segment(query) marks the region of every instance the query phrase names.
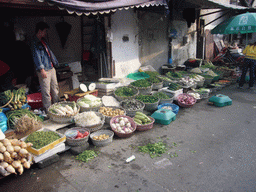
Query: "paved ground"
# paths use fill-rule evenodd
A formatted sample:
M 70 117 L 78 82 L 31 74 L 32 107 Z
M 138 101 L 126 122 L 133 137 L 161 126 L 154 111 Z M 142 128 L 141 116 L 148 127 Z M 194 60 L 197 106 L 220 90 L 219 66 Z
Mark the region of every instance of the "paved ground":
M 230 97 L 233 101 L 232 106 L 218 107 L 208 105 L 206 100 L 201 101 L 192 108 L 180 109 L 176 120 L 167 126 L 155 125 L 153 130 L 145 132 L 137 132 L 133 137 L 126 139 L 115 138 L 111 145 L 101 148 L 92 148 L 101 152 L 99 156 L 87 163 L 78 162 L 69 151 L 60 154 L 60 161 L 41 170 L 35 166 L 28 170 L 21 176 L 10 176 L 4 179 L 0 180 L 0 191 L 17 192 L 42 191 L 53 192 L 57 191 L 64 192 L 99 192 L 103 191 L 124 192 L 135 192 L 139 191 L 148 192 L 189 191 L 198 192 L 205 191 L 216 192 L 221 191 L 225 192 L 256 191 L 256 177 L 255 156 L 256 143 L 255 139 L 256 133 L 256 93 L 251 90 L 240 90 L 234 85 L 217 92 Z M 178 146 L 169 149 L 167 153 L 157 158 L 150 158 L 149 155 L 140 153 L 137 147 L 151 142 L 156 142 L 161 140 L 166 143 L 169 147 L 173 146 L 174 141 Z M 124 161 L 132 155 L 136 155 L 136 159 L 128 164 Z M 170 157 L 176 153 L 178 157 Z

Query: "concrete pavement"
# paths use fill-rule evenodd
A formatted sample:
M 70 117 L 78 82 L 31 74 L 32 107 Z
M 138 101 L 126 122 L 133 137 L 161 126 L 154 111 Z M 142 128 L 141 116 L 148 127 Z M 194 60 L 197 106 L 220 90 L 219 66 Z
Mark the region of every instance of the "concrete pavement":
M 41 170 L 35 166 L 30 169 L 25 171 L 23 175 L 19 176 L 12 175 L 4 179 L 0 180 L 0 191 L 21 191 L 74 192 L 99 192 L 103 191 L 124 192 L 153 192 L 184 191 L 207 191 L 211 192 L 224 191 L 240 192 L 241 191 L 256 191 L 256 172 L 255 161 L 256 157 L 255 152 L 256 143 L 255 139 L 256 133 L 256 94 L 254 90 L 236 89 L 237 85 L 231 85 L 218 92 L 230 97 L 233 101 L 232 106 L 220 107 L 211 106 L 207 104 L 207 100 L 203 100 L 191 108 L 181 108 L 177 116 L 176 120 L 169 125 L 163 125 L 155 124 L 153 129 L 145 132 L 137 132 L 130 138 L 123 139 L 115 137 L 113 143 L 108 146 L 101 148 L 89 147 L 100 152 L 98 157 L 86 163 L 75 160 L 73 155 L 68 151 L 59 155 L 61 160 Z M 161 140 L 171 148 L 164 154 L 160 157 L 152 158 L 147 154 L 143 154 L 138 151 L 138 146 L 144 145 L 150 142 L 156 142 Z M 136 159 L 129 163 L 125 163 L 125 160 L 132 155 L 135 155 Z M 175 151 L 178 156 L 173 158 Z M 177 144 L 174 148 L 173 143 Z

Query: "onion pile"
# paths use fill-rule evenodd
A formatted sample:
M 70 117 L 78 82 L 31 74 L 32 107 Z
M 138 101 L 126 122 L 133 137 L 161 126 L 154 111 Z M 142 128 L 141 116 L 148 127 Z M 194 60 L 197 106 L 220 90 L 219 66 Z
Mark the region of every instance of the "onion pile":
M 31 165 L 32 161 L 32 155 L 27 151 L 27 147 L 29 147 L 33 145 L 31 143 L 27 143 L 23 141 L 16 139 L 4 139 L 0 141 L 0 175 L 1 173 L 4 177 L 5 176 L 12 173 L 17 174 L 18 171 L 19 175 L 23 174 L 24 168 L 25 168 L 29 169 Z
M 192 96 L 188 94 L 182 94 L 178 95 L 177 99 L 179 103 L 186 105 L 194 105 L 196 103 L 196 99 Z

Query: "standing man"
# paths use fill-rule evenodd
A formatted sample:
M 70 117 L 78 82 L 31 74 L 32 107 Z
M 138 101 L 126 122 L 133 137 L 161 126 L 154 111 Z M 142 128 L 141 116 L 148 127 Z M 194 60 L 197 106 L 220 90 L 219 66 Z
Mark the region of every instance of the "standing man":
M 39 22 L 36 26 L 34 39 L 32 43 L 32 53 L 33 59 L 37 73 L 41 89 L 43 105 L 47 113 L 47 110 L 51 104 L 51 102 L 56 103 L 54 102 L 58 102 L 59 98 L 58 95 L 59 91 L 56 73 L 54 66 L 58 66 L 58 62 L 55 56 L 51 50 L 50 50 L 49 46 L 46 41 L 47 31 L 49 29 L 49 25 L 47 23 L 43 22 Z

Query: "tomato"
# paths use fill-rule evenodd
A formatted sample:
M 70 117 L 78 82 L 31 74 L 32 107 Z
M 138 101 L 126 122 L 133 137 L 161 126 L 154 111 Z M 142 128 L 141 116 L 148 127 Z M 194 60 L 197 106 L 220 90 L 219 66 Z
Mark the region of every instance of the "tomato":
M 82 133 L 78 131 L 77 136 L 78 137 L 82 137 L 84 135 Z
M 87 131 L 85 131 L 83 135 L 85 137 L 89 135 L 89 132 Z

